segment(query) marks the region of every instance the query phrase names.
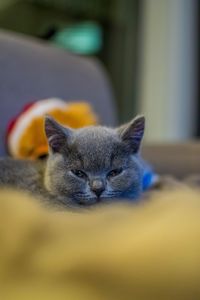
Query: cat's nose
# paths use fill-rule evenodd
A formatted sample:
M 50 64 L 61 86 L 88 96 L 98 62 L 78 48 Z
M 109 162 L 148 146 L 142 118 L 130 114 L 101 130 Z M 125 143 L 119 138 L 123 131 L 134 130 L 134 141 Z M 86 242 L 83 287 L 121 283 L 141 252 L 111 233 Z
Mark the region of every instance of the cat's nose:
M 91 190 L 98 196 L 96 197 L 100 197 L 100 196 L 105 189 L 105 186 L 103 181 L 99 179 L 95 179 L 93 180 L 92 180 L 90 184 L 91 188 Z

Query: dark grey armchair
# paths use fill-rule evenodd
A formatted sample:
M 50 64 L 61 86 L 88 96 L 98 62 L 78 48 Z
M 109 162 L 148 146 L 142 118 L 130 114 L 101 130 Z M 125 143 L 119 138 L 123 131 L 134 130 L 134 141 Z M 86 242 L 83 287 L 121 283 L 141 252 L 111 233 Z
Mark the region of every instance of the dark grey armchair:
M 98 60 L 89 58 L 85 58 L 73 55 L 46 43 L 21 35 L 5 31 L 0 31 L 0 140 L 0 156 L 5 155 L 6 152 L 4 140 L 6 127 L 10 119 L 17 114 L 26 103 L 49 97 L 59 97 L 68 100 L 76 101 L 77 100 L 86 100 L 91 104 L 98 115 L 102 123 L 108 125 L 116 125 L 116 111 L 109 81 L 105 72 Z

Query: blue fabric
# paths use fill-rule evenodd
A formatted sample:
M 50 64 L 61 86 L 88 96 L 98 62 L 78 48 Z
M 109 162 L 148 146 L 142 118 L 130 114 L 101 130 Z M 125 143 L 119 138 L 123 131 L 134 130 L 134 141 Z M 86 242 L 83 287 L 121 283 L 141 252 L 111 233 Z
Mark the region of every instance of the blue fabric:
M 143 177 L 143 191 L 146 191 L 153 186 L 153 185 L 156 181 L 158 177 L 156 173 L 155 173 L 151 170 L 146 171 L 148 172 L 144 172 Z
M 139 158 L 140 162 L 143 169 L 143 177 L 142 182 L 143 190 L 144 192 L 151 188 L 156 182 L 158 180 L 158 176 L 154 171 L 152 167 L 145 161 L 140 157 Z

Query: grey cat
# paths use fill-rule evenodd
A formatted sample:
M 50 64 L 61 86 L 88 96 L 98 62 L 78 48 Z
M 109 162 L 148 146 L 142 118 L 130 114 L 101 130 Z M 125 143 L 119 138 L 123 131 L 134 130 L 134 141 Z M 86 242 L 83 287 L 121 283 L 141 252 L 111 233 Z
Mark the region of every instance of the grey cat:
M 91 205 L 99 202 L 122 198 L 128 198 L 135 199 L 139 198 L 142 192 L 142 169 L 138 155 L 142 139 L 144 133 L 145 121 L 144 116 L 138 116 L 129 123 L 116 129 L 100 126 L 93 126 L 76 129 L 66 128 L 57 123 L 52 117 L 47 116 L 45 119 L 45 132 L 48 140 L 49 148 L 49 155 L 46 161 L 36 161 L 36 162 L 4 158 L 0 159 L 0 185 L 15 187 L 32 193 L 42 199 L 54 204 L 63 204 L 69 206 Z

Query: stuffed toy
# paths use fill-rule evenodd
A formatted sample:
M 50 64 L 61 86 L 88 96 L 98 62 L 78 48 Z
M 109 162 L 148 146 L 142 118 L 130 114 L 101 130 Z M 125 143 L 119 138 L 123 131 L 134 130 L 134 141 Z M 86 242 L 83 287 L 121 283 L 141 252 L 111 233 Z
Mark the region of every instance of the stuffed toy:
M 48 146 L 44 131 L 44 116 L 47 114 L 52 116 L 60 123 L 65 126 L 76 128 L 97 124 L 97 118 L 89 104 L 85 102 L 78 102 L 74 103 L 66 102 L 60 99 L 54 98 L 42 100 L 26 105 L 20 114 L 16 118 L 12 120 L 8 126 L 6 137 L 7 144 L 8 150 L 10 155 L 16 158 L 29 159 L 36 159 L 43 156 L 47 155 L 48 151 Z

